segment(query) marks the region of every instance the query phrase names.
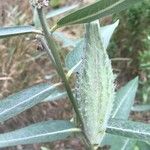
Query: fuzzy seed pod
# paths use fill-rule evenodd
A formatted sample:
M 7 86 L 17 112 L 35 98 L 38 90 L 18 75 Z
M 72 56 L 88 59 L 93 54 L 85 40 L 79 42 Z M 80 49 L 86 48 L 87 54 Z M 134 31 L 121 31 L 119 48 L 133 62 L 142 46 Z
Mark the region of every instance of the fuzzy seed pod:
M 110 118 L 111 112 L 113 106 L 114 96 L 115 94 L 114 77 L 111 65 L 111 62 L 106 51 L 103 46 L 101 39 L 99 22 L 95 21 L 86 25 L 86 30 L 85 43 L 84 54 L 82 62 L 82 66 L 77 76 L 77 88 L 76 93 L 77 97 L 77 101 L 81 114 L 84 124 L 84 130 L 88 138 L 92 144 L 100 144 L 105 134 L 105 132 L 108 120 Z

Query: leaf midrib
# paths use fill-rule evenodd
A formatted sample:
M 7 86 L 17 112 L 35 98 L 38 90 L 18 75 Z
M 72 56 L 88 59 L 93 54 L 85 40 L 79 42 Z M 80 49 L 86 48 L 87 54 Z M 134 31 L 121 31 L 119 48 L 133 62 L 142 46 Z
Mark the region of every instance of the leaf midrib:
M 108 7 L 101 10 L 96 13 L 92 14 L 82 18 L 78 19 L 67 24 L 65 25 L 73 24 L 77 22 L 79 22 L 83 20 L 85 20 L 89 18 L 91 18 L 101 13 L 103 13 L 103 12 L 108 10 L 116 6 L 125 1 L 126 0 L 121 0 L 109 6 Z M 94 4 L 93 3 L 93 5 L 94 5 Z M 82 9 L 82 8 L 81 7 L 81 9 Z M 60 19 L 60 21 L 61 21 L 61 20 Z
M 53 132 L 41 134 L 37 134 L 37 135 L 26 137 L 15 139 L 3 141 L 0 141 L 0 143 L 5 144 L 5 143 L 14 142 L 18 142 L 24 140 L 29 140 L 35 138 L 40 138 L 38 137 L 42 138 L 41 137 L 53 135 L 58 134 L 70 132 L 78 132 L 82 131 L 78 128 L 74 128 L 70 129 L 67 129 Z
M 150 133 L 148 132 L 140 132 L 137 130 L 130 129 L 126 129 L 121 127 L 116 127 L 108 125 L 110 126 L 106 127 L 111 130 L 113 129 L 117 131 L 122 131 L 127 133 L 131 133 L 137 135 L 135 134 L 147 135 L 145 136 L 150 136 Z
M 113 119 L 115 117 L 119 110 L 124 101 L 130 92 L 131 90 L 135 85 L 136 81 L 135 81 L 129 89 L 128 91 L 122 99 L 120 103 L 114 113 L 112 117 Z
M 54 86 L 49 87 L 46 89 L 42 91 L 27 99 L 26 100 L 19 103 L 15 105 L 14 106 L 4 110 L 1 112 L 0 111 L 0 116 L 3 115 L 9 111 L 11 111 L 11 110 L 16 108 L 17 107 L 18 107 L 23 104 L 31 100 L 32 99 L 33 99 L 38 96 L 45 92 L 50 90 L 58 86 L 60 83 L 57 83 L 59 84 L 55 84 Z

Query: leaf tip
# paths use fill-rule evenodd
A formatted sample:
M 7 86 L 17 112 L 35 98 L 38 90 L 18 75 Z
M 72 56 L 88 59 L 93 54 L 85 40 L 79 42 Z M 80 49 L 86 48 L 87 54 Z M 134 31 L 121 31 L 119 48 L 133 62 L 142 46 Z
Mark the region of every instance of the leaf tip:
M 139 81 L 139 76 L 137 76 L 133 79 L 137 82 Z
M 116 28 L 118 26 L 120 21 L 119 22 L 119 18 L 115 23 Z
M 50 31 L 52 33 L 57 29 L 60 27 L 56 24 L 56 25 L 53 26 Z

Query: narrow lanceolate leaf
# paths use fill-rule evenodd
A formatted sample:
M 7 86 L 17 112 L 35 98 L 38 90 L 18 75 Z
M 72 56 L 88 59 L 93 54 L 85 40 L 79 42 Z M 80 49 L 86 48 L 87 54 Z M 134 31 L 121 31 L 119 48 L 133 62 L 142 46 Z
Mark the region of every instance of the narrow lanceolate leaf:
M 43 33 L 39 30 L 35 29 L 35 27 L 31 26 L 13 26 L 11 27 L 1 27 L 0 30 L 0 38 L 3 38 L 13 36 L 21 35 L 33 33 L 36 34 L 41 34 Z
M 117 13 L 127 8 L 132 6 L 136 3 L 141 1 L 143 0 L 100 0 L 90 5 L 84 7 L 66 16 L 57 22 L 55 29 L 60 27 L 62 26 L 75 24 L 91 22 L 92 21 L 108 15 L 115 13 Z
M 65 59 L 65 64 L 67 69 L 70 70 L 72 68 L 82 60 L 83 54 L 84 40 L 80 41 L 72 51 L 68 53 Z M 75 70 L 75 71 L 76 72 L 78 69 Z
M 66 6 L 55 10 L 52 10 L 49 12 L 48 13 L 46 16 L 47 19 L 49 19 L 53 17 L 57 16 L 70 11 L 78 7 L 78 5 L 74 5 L 70 6 Z
M 70 135 L 75 132 L 80 132 L 80 129 L 76 128 L 75 128 L 73 124 L 67 121 L 55 120 L 57 121 L 47 121 L 39 123 L 34 124 L 24 128 L 13 131 L 8 133 L 0 134 L 0 148 L 6 147 L 19 145 L 22 144 L 32 144 L 37 143 L 50 142 L 58 140 L 64 139 Z
M 77 43 L 81 41 L 81 39 L 75 40 L 76 39 L 72 39 L 66 36 L 64 33 L 60 32 L 54 32 L 53 34 L 55 38 L 61 42 L 62 42 L 62 47 L 74 47 L 78 44 Z
M 143 141 L 150 142 L 150 126 L 149 124 L 139 123 L 141 122 L 126 121 L 118 119 L 110 119 L 108 123 L 106 132 L 111 134 L 118 135 L 126 137 L 135 139 Z
M 120 119 L 127 120 L 129 116 L 132 106 L 134 102 L 135 96 L 137 90 L 138 84 L 138 77 L 135 78 L 127 83 L 127 84 L 117 91 L 116 96 L 114 103 L 112 114 L 112 116 L 116 119 Z M 132 150 L 132 146 L 134 146 L 136 141 L 134 140 L 129 139 L 124 137 L 119 137 L 116 135 L 106 134 L 102 143 L 102 145 L 111 145 L 111 150 L 124 150 L 129 149 L 130 146 Z
M 100 27 L 98 21 L 96 21 L 86 25 L 86 29 L 85 46 L 83 56 L 82 66 L 78 73 L 77 78 L 77 99 L 79 107 L 83 120 L 84 124 L 84 129 L 87 136 L 92 144 L 98 144 L 102 140 L 105 133 L 106 126 L 113 106 L 114 96 L 114 76 L 112 72 L 111 63 L 109 59 L 107 54 L 106 49 L 104 49 L 101 39 Z
M 67 92 L 62 90 L 60 90 L 56 88 L 47 98 L 45 98 L 43 102 L 48 102 L 52 101 L 59 100 L 61 99 L 62 101 L 62 99 L 67 97 Z
M 57 89 L 60 84 L 61 83 L 56 84 L 51 86 L 51 85 L 45 83 L 45 84 L 43 83 L 24 90 L 15 94 L 11 95 L 4 99 L 0 101 L 0 122 L 2 122 L 26 110 L 41 102 L 51 94 L 57 90 Z
M 128 118 L 130 112 L 134 102 L 135 96 L 137 90 L 138 84 L 138 77 L 136 77 L 136 78 L 132 80 L 118 91 L 116 95 L 116 99 L 114 103 L 112 115 L 112 118 L 124 119 L 124 120 Z

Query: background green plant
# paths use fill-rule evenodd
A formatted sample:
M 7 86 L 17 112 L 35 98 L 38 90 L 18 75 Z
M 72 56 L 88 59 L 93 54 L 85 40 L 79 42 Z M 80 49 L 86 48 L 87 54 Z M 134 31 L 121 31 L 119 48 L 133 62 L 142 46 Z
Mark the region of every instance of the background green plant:
M 126 73 L 125 72 L 123 67 L 122 69 L 124 74 L 128 75 L 129 74 L 139 74 L 140 78 L 140 86 L 138 92 L 138 96 L 141 102 L 145 103 L 149 103 L 149 98 L 148 100 L 149 94 L 149 84 L 148 75 L 149 77 L 148 67 L 141 67 L 145 64 L 149 64 L 149 49 L 150 51 L 149 43 L 150 27 L 146 25 L 150 23 L 149 19 L 150 17 L 150 4 L 148 0 L 144 0 L 141 4 L 137 4 L 132 8 L 116 16 L 121 20 L 120 25 L 110 44 L 110 47 L 111 51 L 109 51 L 110 55 L 113 57 L 131 58 L 130 66 Z M 122 68 L 118 64 L 118 68 Z M 135 70 L 134 72 L 132 71 Z

